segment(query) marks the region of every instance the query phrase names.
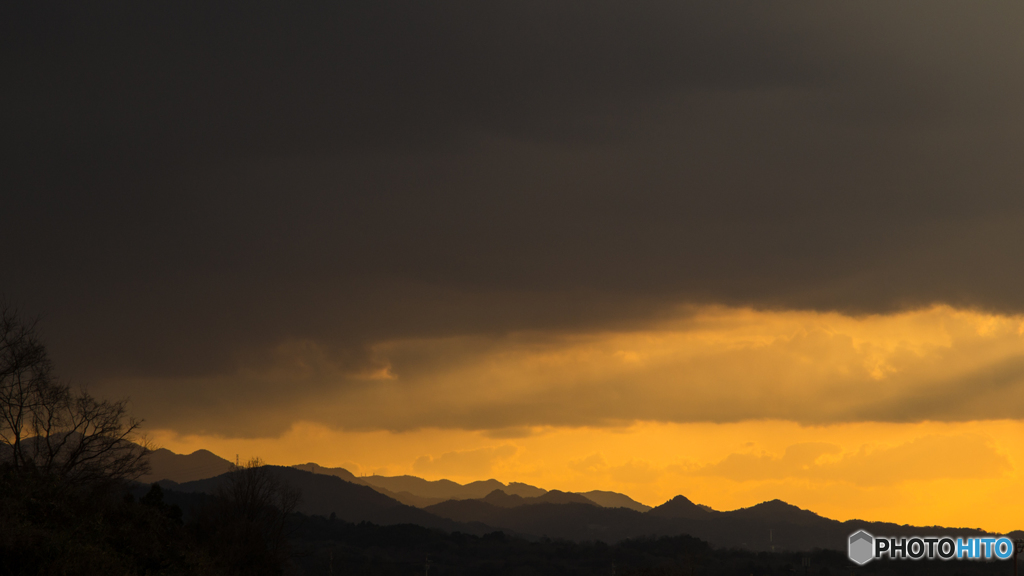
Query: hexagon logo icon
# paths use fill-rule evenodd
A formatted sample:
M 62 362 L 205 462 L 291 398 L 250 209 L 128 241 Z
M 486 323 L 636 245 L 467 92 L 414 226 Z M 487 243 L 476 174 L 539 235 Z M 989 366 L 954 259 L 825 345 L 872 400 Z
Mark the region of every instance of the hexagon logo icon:
M 848 556 L 854 562 L 860 565 L 864 565 L 873 558 L 873 548 L 874 540 L 873 536 L 862 530 L 858 530 L 849 537 L 848 550 Z

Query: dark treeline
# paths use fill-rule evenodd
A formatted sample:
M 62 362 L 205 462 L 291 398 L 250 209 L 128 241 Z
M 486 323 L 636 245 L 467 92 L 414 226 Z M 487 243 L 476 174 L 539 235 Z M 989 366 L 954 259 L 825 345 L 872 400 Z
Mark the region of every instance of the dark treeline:
M 285 573 L 289 556 L 283 522 L 285 515 L 279 503 L 265 500 L 268 490 L 259 491 L 260 468 L 243 467 L 236 470 L 236 489 L 256 496 L 247 502 L 228 491 L 215 495 L 185 495 L 190 503 L 187 516 L 179 505 L 169 503 L 160 485 L 144 486 L 116 482 L 70 485 L 58 476 L 26 473 L 4 464 L 0 469 L 0 575 L 94 575 L 105 574 L 132 575 L 277 575 Z M 247 489 L 256 484 L 257 490 Z
M 7 467 L 0 478 L 0 574 L 82 575 L 105 574 L 167 575 L 187 574 L 375 575 L 604 575 L 771 576 L 794 575 L 837 576 L 868 574 L 942 575 L 1013 574 L 1011 562 L 947 561 L 877 561 L 858 568 L 842 552 L 830 550 L 794 553 L 717 549 L 692 536 L 627 539 L 616 544 L 513 537 L 500 532 L 479 536 L 409 525 L 377 526 L 297 513 L 283 514 L 289 499 L 270 503 L 263 497 L 255 507 L 247 508 L 227 491 L 214 495 L 180 493 L 154 486 L 94 485 L 76 490 L 44 478 L 13 475 Z M 243 467 L 259 480 L 260 469 Z M 247 494 L 252 484 L 235 484 Z
M 96 398 L 84 390 L 76 390 L 55 376 L 46 350 L 35 332 L 35 325 L 0 300 L 0 575 L 73 575 L 218 574 L 274 575 L 283 573 L 289 555 L 285 533 L 286 521 L 299 497 L 257 459 L 230 471 L 215 494 L 201 499 L 201 505 L 190 507 L 191 517 L 186 521 L 181 507 L 165 501 L 162 488 L 155 484 L 142 494 L 133 494 L 133 481 L 148 471 L 150 446 L 138 432 L 141 421 L 128 414 L 126 399 L 113 401 Z
M 629 539 L 610 546 L 600 541 L 581 543 L 543 538 L 536 541 L 513 537 L 497 532 L 481 536 L 445 532 L 412 525 L 379 526 L 367 523 L 354 524 L 317 516 L 296 515 L 293 519 L 291 570 L 296 574 L 315 575 L 365 574 L 375 576 L 426 574 L 432 576 L 495 575 L 602 575 L 771 576 L 794 575 L 839 576 L 868 574 L 937 575 L 1013 574 L 1011 562 L 947 561 L 875 561 L 863 567 L 855 566 L 842 551 L 816 550 L 810 553 L 754 552 L 735 549 L 714 549 L 702 540 L 689 536 Z

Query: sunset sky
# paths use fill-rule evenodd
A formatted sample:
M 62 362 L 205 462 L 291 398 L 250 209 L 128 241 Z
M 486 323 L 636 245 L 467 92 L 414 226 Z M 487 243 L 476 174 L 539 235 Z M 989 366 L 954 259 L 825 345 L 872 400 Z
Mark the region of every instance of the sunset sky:
M 1024 5 L 1018 2 L 558 2 L 171 3 L 66 3 L 0 7 L 0 51 L 5 89 L 0 92 L 0 295 L 34 316 L 61 377 L 109 398 L 128 397 L 154 443 L 183 454 L 204 447 L 226 458 L 260 456 L 270 463 L 342 466 L 357 474 L 412 474 L 430 479 L 521 481 L 553 490 L 617 490 L 653 507 L 678 494 L 723 511 L 777 498 L 832 518 L 1024 530 L 1024 144 Z

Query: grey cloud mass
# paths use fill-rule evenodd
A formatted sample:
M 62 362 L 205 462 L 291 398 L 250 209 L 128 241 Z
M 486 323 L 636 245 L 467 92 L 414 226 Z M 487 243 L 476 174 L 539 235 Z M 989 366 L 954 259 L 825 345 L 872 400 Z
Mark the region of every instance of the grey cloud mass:
M 252 365 L 286 342 L 315 341 L 346 374 L 374 371 L 373 344 L 401 338 L 502 334 L 517 330 L 565 332 L 640 327 L 678 304 L 711 303 L 781 309 L 887 312 L 940 303 L 1014 313 L 1024 312 L 1024 169 L 1024 8 L 1017 2 L 508 2 L 355 2 L 325 3 L 218 2 L 28 3 L 0 7 L 0 169 L 3 175 L 0 210 L 0 293 L 43 317 L 47 341 L 62 371 L 86 382 L 215 378 Z

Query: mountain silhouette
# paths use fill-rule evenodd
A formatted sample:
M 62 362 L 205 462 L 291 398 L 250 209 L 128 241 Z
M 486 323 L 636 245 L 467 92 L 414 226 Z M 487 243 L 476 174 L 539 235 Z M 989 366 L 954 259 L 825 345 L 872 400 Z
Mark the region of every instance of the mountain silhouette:
M 544 495 L 548 491 L 528 484 L 517 482 L 509 482 L 506 489 L 504 491 L 509 494 L 513 494 L 521 496 L 525 498 L 536 497 Z
M 776 499 L 733 511 L 715 511 L 680 495 L 651 509 L 619 493 L 594 491 L 582 494 L 543 489 L 520 483 L 504 484 L 494 479 L 462 485 L 448 480 L 430 481 L 412 476 L 355 476 L 343 468 L 326 468 L 310 463 L 291 467 L 271 467 L 276 475 L 302 493 L 299 512 L 324 516 L 332 515 L 350 522 L 366 521 L 382 525 L 407 524 L 480 535 L 497 530 L 529 538 L 548 537 L 579 541 L 601 540 L 609 543 L 650 536 L 692 535 L 719 547 L 734 547 L 757 551 L 799 551 L 817 548 L 845 550 L 848 535 L 862 528 L 875 535 L 902 536 L 962 535 L 980 536 L 986 533 L 977 529 L 909 526 L 858 520 L 839 522 Z M 167 451 L 155 451 L 154 475 L 168 475 L 159 484 L 173 491 L 212 494 L 225 480 L 225 475 L 182 482 L 172 480 L 230 467 L 230 463 L 204 450 L 181 456 Z
M 214 454 L 207 450 L 201 449 L 187 455 L 177 454 L 169 450 L 161 448 L 155 450 L 149 455 L 150 473 L 139 478 L 140 482 L 151 483 L 161 480 L 169 480 L 179 483 L 213 477 L 224 473 L 230 470 L 232 466 L 231 462 Z
M 510 495 L 501 490 L 495 490 L 480 500 L 493 506 L 504 508 L 510 508 L 523 505 L 526 503 L 526 499 L 518 495 Z
M 507 494 L 502 490 L 495 490 L 480 500 L 497 507 L 508 508 L 531 504 L 544 503 L 562 504 L 571 503 L 577 503 L 598 506 L 595 502 L 579 494 L 553 490 L 539 496 L 525 498 L 517 494 Z
M 449 500 L 483 499 L 497 490 L 508 496 L 515 496 L 527 499 L 527 503 L 536 503 L 530 498 L 541 498 L 548 494 L 553 494 L 549 499 L 536 501 L 561 503 L 576 502 L 605 506 L 600 502 L 607 502 L 609 507 L 625 507 L 643 511 L 649 508 L 624 495 L 612 492 L 593 491 L 594 499 L 585 494 L 578 494 L 559 491 L 550 491 L 520 482 L 503 483 L 493 479 L 472 482 L 464 485 L 447 479 L 429 481 L 412 475 L 392 476 L 356 476 L 344 468 L 323 467 L 315 463 L 305 463 L 291 467 L 319 474 L 334 475 L 347 481 L 368 486 L 405 504 L 422 508 Z M 518 505 L 509 501 L 509 506 Z
M 418 477 L 408 475 L 391 477 L 374 475 L 359 478 L 368 485 L 383 488 L 395 492 L 406 492 L 419 496 L 429 498 L 440 498 L 444 500 L 455 499 L 479 499 L 496 490 L 501 490 L 507 494 L 525 497 L 533 497 L 543 495 L 546 491 L 536 487 L 520 483 L 512 483 L 508 485 L 493 479 L 472 482 L 464 485 L 448 480 L 429 481 Z
M 812 512 L 787 503 L 781 500 L 776 499 L 764 502 L 751 507 L 738 509 L 727 513 L 733 518 L 753 521 L 782 522 L 795 525 L 819 525 L 828 519 Z M 680 498 L 686 499 L 679 495 L 674 501 Z
M 299 491 L 301 498 L 295 511 L 305 514 L 327 516 L 333 514 L 344 521 L 356 523 L 365 521 L 380 525 L 411 524 L 432 528 L 476 534 L 482 534 L 493 530 L 485 526 L 464 524 L 442 518 L 418 508 L 403 504 L 367 486 L 356 484 L 328 474 L 315 474 L 290 467 L 267 466 L 278 480 Z M 214 494 L 229 480 L 229 474 L 223 474 L 216 477 L 181 483 L 164 480 L 158 483 L 166 489 L 180 492 Z
M 421 508 L 451 499 L 484 498 L 488 493 L 498 490 L 526 497 L 545 495 L 546 490 L 518 482 L 512 482 L 507 485 L 495 480 L 478 481 L 463 485 L 446 479 L 431 481 L 409 475 L 391 477 L 374 475 L 357 477 L 344 468 L 324 467 L 314 463 L 291 466 L 294 468 L 320 474 L 334 475 L 347 481 L 368 486 L 405 504 Z
M 659 506 L 649 509 L 648 513 L 653 516 L 668 518 L 706 519 L 715 512 L 694 503 L 684 496 L 679 495 Z
M 292 465 L 293 468 L 310 472 L 314 474 L 324 474 L 336 476 L 346 481 L 358 484 L 365 484 L 356 476 L 344 468 L 338 467 L 324 467 L 314 463 L 306 463 L 308 464 Z
M 368 486 L 378 492 L 407 505 L 422 508 L 452 499 L 480 499 L 497 490 L 507 494 L 529 499 L 544 496 L 549 491 L 528 484 L 517 482 L 503 483 L 494 479 L 472 482 L 464 485 L 448 480 L 430 481 L 410 475 L 390 477 L 377 475 L 360 477 L 341 467 L 326 467 L 311 462 L 290 467 L 315 474 L 334 476 L 351 483 Z M 190 454 L 178 454 L 163 448 L 153 451 L 149 457 L 151 472 L 139 478 L 139 482 L 147 484 L 164 480 L 178 484 L 215 477 L 228 472 L 233 463 L 202 448 Z M 640 511 L 651 509 L 622 494 L 604 491 L 592 491 L 581 494 L 581 498 L 553 496 L 551 500 L 541 500 L 560 503 L 571 502 L 589 503 L 607 507 L 625 507 Z M 559 495 L 575 494 L 557 491 L 551 491 Z
M 466 523 L 479 522 L 518 534 L 536 537 L 546 537 L 580 541 L 599 540 L 610 542 L 652 534 L 664 534 L 672 531 L 672 527 L 667 525 L 665 519 L 649 517 L 642 513 L 625 508 L 603 508 L 592 503 L 587 504 L 576 502 L 558 504 L 546 502 L 507 507 L 496 506 L 482 499 L 451 500 L 423 509 L 433 514 L 456 521 Z
M 652 508 L 636 501 L 624 494 L 608 491 L 593 490 L 593 491 L 578 493 L 600 506 L 608 508 L 627 508 L 641 512 L 645 512 L 652 509 Z
M 298 465 L 293 465 L 292 468 L 306 471 L 316 474 L 323 474 L 335 476 L 352 483 L 362 485 L 369 486 L 376 491 L 407 505 L 420 508 L 446 500 L 444 498 L 435 498 L 420 496 L 405 491 L 395 492 L 383 487 L 370 485 L 344 468 L 338 467 L 324 467 L 314 463 L 309 463 Z
M 493 493 L 484 499 L 452 500 L 424 508 L 427 512 L 462 523 L 477 522 L 523 535 L 581 541 L 600 540 L 610 543 L 644 537 L 690 535 L 722 548 L 739 548 L 756 551 L 807 551 L 815 548 L 845 550 L 848 535 L 862 528 L 875 535 L 899 536 L 925 536 L 954 534 L 966 536 L 980 536 L 985 532 L 975 529 L 907 526 L 858 520 L 839 522 L 776 500 L 737 510 L 725 512 L 709 511 L 681 495 L 647 512 L 621 508 L 606 508 L 582 503 L 526 503 L 524 498 Z

